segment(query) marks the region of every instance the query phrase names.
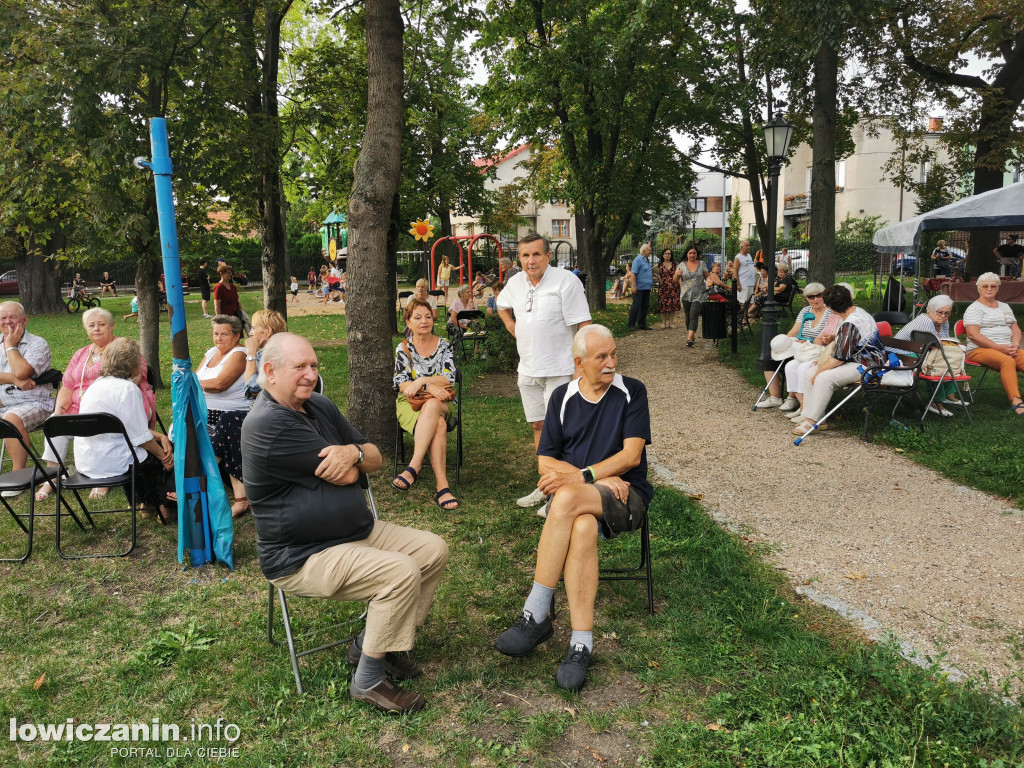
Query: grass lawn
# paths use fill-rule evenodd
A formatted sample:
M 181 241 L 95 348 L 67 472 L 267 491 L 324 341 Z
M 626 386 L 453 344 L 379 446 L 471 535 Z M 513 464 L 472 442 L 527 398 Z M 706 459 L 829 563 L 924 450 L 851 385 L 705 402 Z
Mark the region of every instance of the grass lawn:
M 897 425 L 889 424 L 893 404 L 892 400 L 882 400 L 874 410 L 869 434 L 874 439 L 901 450 L 906 455 L 957 482 L 1008 499 L 1019 508 L 1024 508 L 1024 443 L 1021 439 L 1021 417 L 1010 412 L 1008 400 L 999 383 L 998 372 L 989 371 L 982 389 L 975 392 L 975 404 L 971 409 L 973 424 L 959 411 L 955 418 L 941 418 L 931 413 L 926 420 L 923 434 L 917 427 L 917 418 L 910 407 L 901 407 L 896 416 Z M 760 323 L 755 322 L 752 334 L 748 331 L 746 341 L 741 335 L 736 356 L 731 354 L 728 340 L 721 341 L 719 356 L 722 361 L 736 367 L 747 380 L 760 390 L 766 383 L 756 361 L 760 340 Z M 858 396 L 833 417 L 832 424 L 859 434 L 863 429 L 863 415 Z M 783 315 L 779 321 L 780 332 L 787 333 L 794 319 Z M 959 304 L 954 307 L 953 319 L 960 319 L 967 305 Z M 976 369 L 968 369 L 976 387 L 982 374 Z M 874 305 L 865 307 L 870 312 L 875 310 Z M 757 394 L 751 394 L 752 405 Z M 794 307 L 799 311 L 799 299 Z
M 451 562 L 416 653 L 426 673 L 412 685 L 428 697 L 427 710 L 398 719 L 350 702 L 343 647 L 302 659 L 306 693 L 298 697 L 285 651 L 266 642 L 266 584 L 257 565 L 252 517 L 237 524 L 234 573 L 220 566 L 184 569 L 175 562 L 176 530 L 142 521 L 139 548 L 130 558 L 63 562 L 53 552 L 53 519 L 38 520 L 35 552 L 26 565 L 0 564 L 0 723 L 147 723 L 156 718 L 188 737 L 193 723 L 237 725 L 237 758 L 200 755 L 197 750 L 230 745 L 222 739 L 167 743 L 0 740 L 0 765 L 43 765 L 408 766 L 1024 766 L 1024 719 L 1017 707 L 902 661 L 892 649 L 868 643 L 834 615 L 797 597 L 748 542 L 719 528 L 698 504 L 673 489 L 658 487 L 651 509 L 657 615 L 647 616 L 642 583 L 602 583 L 598 595 L 595 663 L 587 686 L 578 696 L 561 693 L 552 680 L 568 639 L 567 610 L 560 594 L 555 637 L 527 659 L 512 660 L 493 651 L 492 642 L 518 612 L 530 584 L 540 520 L 513 503 L 537 478 L 528 429 L 517 398 L 474 394 L 484 363 L 466 365 L 466 457 L 457 513 L 442 512 L 433 502 L 430 471 L 405 495 L 389 488 L 387 468 L 373 478 L 382 517 L 440 533 L 451 546 Z M 301 633 L 358 613 L 360 606 L 292 599 L 293 627 Z M 59 364 L 84 342 L 77 317 L 33 319 L 29 328 L 50 338 Z M 347 373 L 346 347 L 319 345 L 328 393 L 343 405 Z M 319 343 L 343 336 L 342 317 L 294 318 L 290 328 Z M 194 358 L 210 343 L 208 325 L 193 302 L 187 306 Z M 636 558 L 635 534 L 602 546 L 602 562 Z M 119 756 L 110 747 L 156 748 L 160 757 Z M 17 545 L 13 521 L 1 519 L 0 547 Z M 625 307 L 614 307 L 603 320 L 617 328 L 624 324 Z M 242 301 L 255 310 L 260 294 L 248 292 Z M 162 413 L 169 413 L 167 389 L 159 393 Z

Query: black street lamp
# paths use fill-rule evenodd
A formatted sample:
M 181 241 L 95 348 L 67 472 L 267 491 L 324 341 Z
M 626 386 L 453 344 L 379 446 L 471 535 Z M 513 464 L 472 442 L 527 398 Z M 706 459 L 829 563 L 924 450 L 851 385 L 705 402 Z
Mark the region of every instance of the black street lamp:
M 768 192 L 768 235 L 764 250 L 764 261 L 768 274 L 768 289 L 765 303 L 762 308 L 761 344 L 758 360 L 764 365 L 770 360 L 770 342 L 778 332 L 778 306 L 775 299 L 775 282 L 777 271 L 775 252 L 776 220 L 777 215 L 778 181 L 782 164 L 786 157 L 795 126 L 786 121 L 781 112 L 776 112 L 774 118 L 763 126 L 768 159 L 768 169 L 770 180 Z

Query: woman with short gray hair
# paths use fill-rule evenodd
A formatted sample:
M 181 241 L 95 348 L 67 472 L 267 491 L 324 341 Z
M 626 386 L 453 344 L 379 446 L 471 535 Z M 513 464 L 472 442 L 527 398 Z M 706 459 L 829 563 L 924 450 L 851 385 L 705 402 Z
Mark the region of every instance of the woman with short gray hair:
M 82 399 L 87 390 L 100 376 L 106 349 L 115 341 L 113 315 L 105 309 L 96 307 L 83 312 L 82 323 L 90 343 L 76 351 L 72 356 L 64 372 L 54 406 L 54 415 L 73 415 L 78 413 Z M 151 426 L 155 421 L 156 397 L 148 382 L 145 373 L 147 365 L 143 357 L 141 364 L 143 374 L 138 383 L 147 417 L 147 421 Z M 64 459 L 71 438 L 57 437 L 52 440 L 53 450 L 49 441 L 45 445 L 43 459 L 51 466 L 57 466 L 58 457 Z M 53 486 L 49 483 L 40 485 L 34 497 L 38 501 L 45 501 L 53 491 Z M 96 488 L 90 494 L 90 498 L 97 499 L 106 494 L 106 488 Z
M 979 299 L 970 305 L 964 314 L 963 320 L 968 341 L 966 359 L 999 372 L 1003 388 L 1010 401 L 1010 410 L 1019 415 L 1024 415 L 1024 403 L 1020 397 L 1018 372 L 1024 371 L 1024 351 L 1020 350 L 1021 330 L 1011 309 L 1006 303 L 996 300 L 1001 281 L 995 273 L 989 272 L 981 275 L 976 282 Z
M 914 332 L 926 332 L 940 339 L 950 338 L 949 323 L 954 301 L 946 294 L 937 294 L 926 303 L 925 311 L 906 324 L 893 337 L 898 340 L 912 341 Z M 964 404 L 956 397 L 957 387 L 952 381 L 945 381 L 940 384 L 936 400 L 929 408 L 930 412 L 949 417 L 953 416 L 952 412 L 944 408 L 944 404 L 960 406 Z M 903 350 L 893 350 L 903 355 Z
M 140 463 L 136 470 L 135 499 L 146 510 L 158 515 L 161 522 L 171 522 L 171 515 L 163 505 L 164 471 L 173 469 L 173 448 L 167 436 L 150 431 L 139 383 L 143 376 L 141 356 L 138 343 L 131 339 L 121 338 L 111 342 L 104 351 L 100 376 L 87 390 L 81 400 L 80 414 L 98 413 L 115 414 L 121 421 Z M 122 436 L 114 434 L 75 438 L 74 458 L 77 471 L 88 477 L 114 476 L 126 473 L 134 462 L 132 453 Z

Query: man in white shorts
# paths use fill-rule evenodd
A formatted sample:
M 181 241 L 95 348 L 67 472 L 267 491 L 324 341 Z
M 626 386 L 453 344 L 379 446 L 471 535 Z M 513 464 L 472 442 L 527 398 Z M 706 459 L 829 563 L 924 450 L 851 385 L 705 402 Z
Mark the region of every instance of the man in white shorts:
M 497 298 L 498 313 L 508 330 L 516 339 L 520 362 L 518 368 L 518 383 L 526 419 L 532 425 L 535 449 L 539 445 L 548 399 L 557 387 L 570 381 L 575 370 L 571 348 L 574 335 L 579 328 L 592 323 L 582 282 L 571 272 L 549 264 L 550 246 L 547 238 L 532 232 L 519 243 L 519 259 L 523 271 L 513 276 Z M 520 507 L 530 507 L 544 502 L 546 495 L 535 487 L 532 492 L 516 501 Z
M 44 339 L 26 331 L 27 318 L 23 306 L 17 302 L 9 301 L 0 303 L 0 329 L 3 351 L 0 355 L 0 417 L 17 427 L 25 442 L 29 442 L 29 431 L 36 429 L 54 410 L 53 388 L 52 384 L 37 384 L 34 378 L 51 368 L 51 355 L 48 344 Z M 24 469 L 27 462 L 27 454 L 15 440 L 7 440 L 6 449 L 12 458 L 12 469 Z M 15 496 L 20 492 L 5 492 L 5 496 Z

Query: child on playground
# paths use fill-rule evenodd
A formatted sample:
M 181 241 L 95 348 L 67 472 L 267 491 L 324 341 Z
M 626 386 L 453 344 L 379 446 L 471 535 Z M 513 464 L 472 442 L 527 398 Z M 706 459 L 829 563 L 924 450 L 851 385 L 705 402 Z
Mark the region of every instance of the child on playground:
M 311 266 L 308 272 L 307 276 L 308 288 L 307 293 L 311 295 L 315 294 L 317 279 L 315 268 Z
M 291 301 L 293 302 L 297 301 L 297 297 L 299 286 L 298 281 L 296 276 L 291 276 L 290 290 L 292 295 Z

